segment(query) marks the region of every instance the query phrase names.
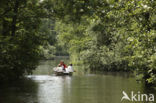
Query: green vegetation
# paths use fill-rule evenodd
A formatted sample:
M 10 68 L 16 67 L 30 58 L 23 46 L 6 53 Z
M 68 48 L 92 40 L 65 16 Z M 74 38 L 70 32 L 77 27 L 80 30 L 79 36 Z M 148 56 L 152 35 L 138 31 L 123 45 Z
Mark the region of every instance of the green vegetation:
M 61 8 L 57 8 L 58 14 L 62 14 L 63 17 L 60 16 L 60 20 L 56 23 L 56 30 L 58 34 L 59 43 L 68 49 L 71 58 L 74 63 L 83 63 L 88 68 L 92 70 L 115 71 L 129 71 L 136 72 L 138 76 L 145 80 L 147 84 L 156 84 L 156 56 L 155 51 L 156 37 L 155 32 L 156 34 L 156 15 L 155 11 L 156 1 L 150 0 L 138 0 L 140 1 L 132 0 L 73 0 L 57 0 L 57 2 L 61 2 L 61 4 L 54 5 Z
M 69 54 L 58 45 L 57 44 L 56 33 L 54 30 L 55 21 L 54 16 L 55 13 L 51 12 L 51 5 L 52 4 L 47 1 L 35 0 L 6 0 L 0 2 L 0 81 L 8 81 L 17 79 L 21 78 L 26 74 L 32 73 L 32 70 L 34 70 L 38 64 L 39 59 L 53 59 L 57 54 L 60 55 L 67 55 Z
M 147 84 L 156 85 L 156 46 L 156 12 L 156 1 L 152 0 L 82 0 L 19 0 L 4 0 L 0 5 L 0 52 L 0 78 L 7 79 L 14 77 L 19 77 L 26 73 L 30 73 L 36 66 L 38 61 L 41 57 L 45 59 L 50 59 L 55 57 L 55 55 L 66 55 L 70 54 L 71 61 L 75 64 L 83 64 L 87 68 L 92 70 L 113 71 L 127 71 L 136 72 L 138 76 L 145 80 Z
M 50 46 L 48 45 L 47 48 L 43 45 L 45 45 L 49 43 L 52 43 L 52 39 L 48 41 L 47 39 L 51 38 L 47 36 L 45 36 L 48 31 L 47 29 L 47 32 L 42 29 L 44 26 L 43 27 L 43 22 L 47 17 L 49 20 L 49 15 L 51 14 L 46 12 L 46 8 L 43 7 L 46 6 L 42 4 L 45 4 L 39 1 L 41 0 L 6 0 L 0 2 L 0 79 L 1 81 L 5 81 L 17 79 L 23 77 L 25 73 L 30 73 L 35 69 L 38 64 L 39 59 L 41 58 L 42 52 L 42 45 L 46 48 L 44 51 L 45 51 L 51 54 L 54 53 L 55 47 Z M 48 35 L 51 36 L 52 34 L 49 33 Z M 48 48 L 49 46 L 49 50 L 46 50 Z M 46 26 L 46 22 L 44 25 Z M 47 55 L 45 52 L 45 55 Z
M 31 70 L 35 69 L 36 65 L 37 65 L 37 61 L 39 58 L 39 50 L 38 46 L 42 43 L 41 40 L 42 39 L 38 31 L 39 25 L 41 21 L 39 17 L 37 16 L 41 15 L 40 8 L 37 2 L 37 0 L 30 1 L 30 0 L 27 1 L 23 0 L 4 0 L 6 1 L 1 1 L 0 6 L 0 79 L 3 80 L 10 80 L 18 78 L 23 76 L 24 73 L 31 73 Z

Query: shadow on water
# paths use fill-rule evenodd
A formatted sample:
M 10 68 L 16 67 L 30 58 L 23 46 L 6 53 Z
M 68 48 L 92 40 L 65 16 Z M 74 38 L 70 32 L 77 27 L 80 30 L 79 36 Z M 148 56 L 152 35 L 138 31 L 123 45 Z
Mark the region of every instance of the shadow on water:
M 30 79 L 28 79 L 26 78 L 21 80 L 15 81 L 13 83 L 2 85 L 1 83 L 0 90 L 0 103 L 37 103 L 38 99 L 37 101 L 38 84 L 32 80 Z
M 52 68 L 56 66 L 59 62 L 61 60 L 50 60 L 46 61 L 41 61 L 39 66 L 38 67 L 33 73 L 33 75 L 28 75 L 26 79 L 19 81 L 17 81 L 13 84 L 8 84 L 10 85 L 0 87 L 0 103 L 136 103 L 131 101 L 125 101 L 121 102 L 122 95 L 123 97 L 122 91 L 125 91 L 130 97 L 130 93 L 133 91 L 136 93 L 140 92 L 141 93 L 147 94 L 151 93 L 156 95 L 155 91 L 147 87 L 145 87 L 144 83 L 140 82 L 137 82 L 133 75 L 128 73 L 118 72 L 120 73 L 112 72 L 105 72 L 101 73 L 95 72 L 97 73 L 84 72 L 84 70 L 79 67 L 73 67 L 77 70 L 76 71 L 72 76 L 55 76 L 52 71 Z M 135 102 L 138 103 L 151 103 L 149 102 Z M 64 62 L 67 64 L 69 62 L 68 60 Z

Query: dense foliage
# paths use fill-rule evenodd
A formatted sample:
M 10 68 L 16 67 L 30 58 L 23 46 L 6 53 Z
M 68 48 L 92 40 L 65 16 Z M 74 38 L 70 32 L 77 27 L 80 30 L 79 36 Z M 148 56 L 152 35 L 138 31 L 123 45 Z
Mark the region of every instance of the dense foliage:
M 42 58 L 40 59 L 53 59 L 57 56 L 68 56 L 69 54 L 68 55 L 67 50 L 62 47 L 58 44 L 57 38 L 57 34 L 55 30 L 54 31 L 55 25 L 55 20 L 51 18 L 44 18 L 46 19 L 42 19 L 41 24 L 39 31 L 42 35 L 43 38 L 44 36 L 44 44 L 40 46 L 41 53 L 40 57 Z
M 39 31 L 41 27 L 40 27 L 42 19 L 42 18 L 46 18 L 47 14 L 48 15 L 39 0 L 4 0 L 0 2 L 0 79 L 1 81 L 6 80 L 13 80 L 21 77 L 26 73 L 31 73 L 36 67 L 37 66 L 40 54 L 40 50 L 39 45 L 44 44 L 44 40 L 45 38 L 44 33 Z
M 94 70 L 117 71 L 135 71 L 137 74 L 137 76 L 142 78 L 149 84 L 156 84 L 156 53 L 155 55 L 156 49 L 155 45 L 156 43 L 156 12 L 155 14 L 156 8 L 156 1 L 152 0 L 92 0 L 56 0 L 51 0 L 57 2 L 61 2 L 61 4 L 56 4 L 61 8 L 57 8 L 59 15 L 60 13 L 64 16 L 58 18 L 62 19 L 57 22 L 56 31 L 59 33 L 58 38 L 60 42 L 63 46 L 67 48 L 71 56 L 72 61 L 77 63 L 78 62 L 84 63 L 88 68 Z
M 26 73 L 30 73 L 36 66 L 40 56 L 41 56 L 47 59 L 52 58 L 56 55 L 65 54 L 67 55 L 66 50 L 69 52 L 72 62 L 78 64 L 78 63 L 83 64 L 88 68 L 92 70 L 115 71 L 129 71 L 136 72 L 138 77 L 142 78 L 149 84 L 156 84 L 156 46 L 155 48 L 156 42 L 156 1 L 152 0 L 6 0 L 0 2 L 0 71 L 0 78 L 4 79 L 8 79 L 12 77 L 19 77 Z

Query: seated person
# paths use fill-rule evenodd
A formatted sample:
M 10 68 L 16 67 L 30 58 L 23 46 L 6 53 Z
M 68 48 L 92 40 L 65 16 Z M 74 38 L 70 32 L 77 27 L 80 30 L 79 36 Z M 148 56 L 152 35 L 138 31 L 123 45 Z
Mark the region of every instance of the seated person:
M 69 64 L 68 69 L 67 67 L 68 72 L 74 72 L 72 65 L 73 64 Z
M 63 71 L 64 70 L 67 68 L 66 63 L 65 65 L 63 61 L 61 61 L 58 65 L 58 67 L 63 67 Z

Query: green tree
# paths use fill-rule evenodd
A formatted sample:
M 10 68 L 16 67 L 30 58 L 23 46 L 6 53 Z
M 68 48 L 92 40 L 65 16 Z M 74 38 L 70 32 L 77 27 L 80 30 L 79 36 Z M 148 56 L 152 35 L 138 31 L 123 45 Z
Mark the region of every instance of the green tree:
M 99 69 L 111 71 L 137 71 L 137 75 L 141 74 L 146 82 L 150 84 L 156 84 L 155 71 L 155 34 L 156 27 L 155 18 L 155 10 L 156 2 L 151 0 L 138 0 L 140 1 L 132 0 L 123 0 L 125 1 L 117 0 L 94 0 L 96 1 L 91 0 L 85 1 L 87 0 L 75 0 L 67 1 L 57 0 L 59 1 L 51 0 L 56 3 L 53 11 L 57 10 L 56 14 L 61 16 L 57 16 L 64 22 L 57 25 L 66 25 L 59 28 L 59 39 L 63 42 L 60 44 L 65 44 L 69 50 L 71 55 L 77 56 L 77 61 L 82 60 L 84 64 L 86 64 L 89 68 L 94 70 Z M 78 29 L 82 27 L 84 29 Z
M 0 12 L 0 77 L 1 81 L 5 80 L 9 80 L 16 79 L 22 77 L 26 73 L 31 73 L 36 67 L 37 66 L 40 52 L 39 47 L 42 43 L 43 41 L 42 34 L 40 34 L 39 29 L 41 22 L 41 18 L 43 18 L 42 14 L 46 14 L 44 9 L 43 9 L 40 1 L 38 0 L 10 0 L 4 0 L 6 1 L 1 1 Z

